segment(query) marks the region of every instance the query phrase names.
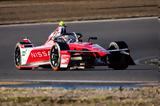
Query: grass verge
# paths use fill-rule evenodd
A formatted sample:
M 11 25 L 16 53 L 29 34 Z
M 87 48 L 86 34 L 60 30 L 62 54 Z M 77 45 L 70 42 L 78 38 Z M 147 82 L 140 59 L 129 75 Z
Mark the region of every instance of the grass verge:
M 126 88 L 120 89 L 116 88 L 110 89 L 104 89 L 100 90 L 92 89 L 79 89 L 71 90 L 51 88 L 31 89 L 25 89 L 19 88 L 15 89 L 5 88 L 0 88 L 0 105 L 5 106 L 14 106 L 12 105 L 21 106 L 19 105 L 28 106 L 36 106 L 34 105 L 43 106 L 45 105 L 50 106 L 56 105 L 63 106 L 74 106 L 72 105 L 82 106 L 80 105 L 89 106 L 97 105 L 104 106 L 153 106 L 159 106 L 160 104 L 160 86 L 155 86 L 153 87 L 149 86 L 151 87 L 133 88 Z
M 158 1 L 156 0 L 22 0 L 0 0 L 0 24 L 24 23 L 45 22 L 50 22 L 62 20 L 70 21 L 73 20 L 92 20 L 101 19 L 120 18 L 139 17 L 143 17 L 158 16 Z

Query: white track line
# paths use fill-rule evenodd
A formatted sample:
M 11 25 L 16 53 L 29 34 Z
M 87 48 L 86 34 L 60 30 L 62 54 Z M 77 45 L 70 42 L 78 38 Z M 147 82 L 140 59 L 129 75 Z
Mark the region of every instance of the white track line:
M 121 83 L 160 83 L 159 81 L 113 81 L 112 80 L 110 81 L 105 80 L 107 81 L 104 80 L 17 80 L 19 79 L 15 80 L 17 79 L 11 81 L 15 82 L 13 81 L 18 82 L 46 82 L 57 83 L 55 82 L 60 83 L 93 83 L 98 84 L 105 83 L 103 84 L 107 83 L 105 84 L 114 83 L 118 83 L 116 84 Z
M 157 17 L 142 17 L 138 18 L 131 18 L 117 19 L 112 19 L 98 20 L 94 20 L 80 21 L 72 21 L 68 22 L 66 21 L 67 24 L 80 23 L 93 23 L 106 22 L 121 21 L 127 21 L 138 20 L 142 20 L 155 19 L 159 20 L 159 18 Z M 59 22 L 48 22 L 44 23 L 36 23 L 22 24 L 18 24 L 4 25 L 0 25 L 0 27 L 7 27 L 22 26 L 29 26 L 44 25 L 54 25 L 58 23 Z

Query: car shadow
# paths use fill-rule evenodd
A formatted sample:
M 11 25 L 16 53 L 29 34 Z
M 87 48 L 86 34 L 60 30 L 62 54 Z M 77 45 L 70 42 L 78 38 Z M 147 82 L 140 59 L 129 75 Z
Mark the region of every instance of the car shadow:
M 115 70 L 111 68 L 109 68 L 106 66 L 100 67 L 102 66 L 100 66 L 93 68 L 79 69 L 72 69 L 60 70 L 61 72 L 64 71 L 66 72 L 73 71 L 71 72 L 76 71 L 74 72 L 79 71 L 86 72 L 86 71 L 90 72 L 88 71 L 129 71 L 140 70 L 138 71 L 144 70 L 142 71 L 147 70 L 159 70 L 157 68 L 153 67 L 147 68 L 149 67 L 144 68 L 146 67 L 141 67 L 133 66 L 126 68 L 128 69 L 122 70 Z M 44 68 L 40 67 L 38 68 L 36 68 L 31 71 L 53 71 L 53 72 L 55 71 L 51 69 L 53 68 L 49 67 L 44 67 L 46 68 L 42 67 Z

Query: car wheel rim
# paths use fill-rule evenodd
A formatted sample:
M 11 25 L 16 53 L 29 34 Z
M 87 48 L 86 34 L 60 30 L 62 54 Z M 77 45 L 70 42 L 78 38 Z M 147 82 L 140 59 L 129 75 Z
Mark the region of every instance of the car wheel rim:
M 51 52 L 51 62 L 54 67 L 57 67 L 59 64 L 59 51 L 57 46 L 54 46 Z

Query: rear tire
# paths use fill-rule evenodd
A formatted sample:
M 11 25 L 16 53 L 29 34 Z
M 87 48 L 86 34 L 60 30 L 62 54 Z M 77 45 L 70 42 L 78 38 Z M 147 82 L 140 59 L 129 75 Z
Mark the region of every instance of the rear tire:
M 117 52 L 111 52 L 111 53 L 108 58 L 109 63 L 109 67 L 110 67 L 116 70 L 123 70 L 127 68 L 128 66 L 128 55 L 120 53 L 120 51 L 115 51 Z M 128 50 L 128 45 L 123 41 L 117 41 L 115 42 L 111 42 L 109 46 L 109 49 L 107 50 L 111 50 L 126 49 L 127 48 Z M 129 50 L 125 51 L 128 52 L 129 52 Z
M 111 42 L 109 46 L 109 50 L 123 49 L 128 48 L 128 45 L 123 41 L 114 41 L 116 42 Z

